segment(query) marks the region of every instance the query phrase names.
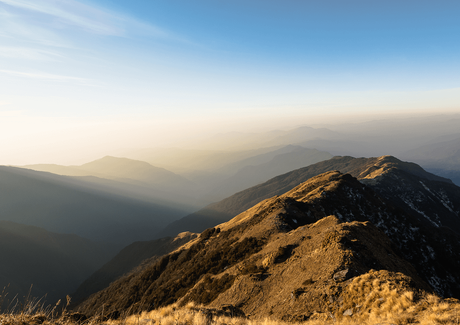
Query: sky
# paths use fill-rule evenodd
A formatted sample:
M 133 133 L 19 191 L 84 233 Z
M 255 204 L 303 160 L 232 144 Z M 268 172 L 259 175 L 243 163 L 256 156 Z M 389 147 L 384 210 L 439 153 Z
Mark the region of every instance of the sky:
M 260 1 L 162 0 L 150 1 L 130 0 L 0 0 L 0 164 L 67 163 L 84 162 L 118 149 L 166 146 L 191 133 L 254 130 L 280 127 L 337 117 L 405 112 L 460 112 L 460 1 L 437 1 L 351 1 L 336 0 L 314 1 Z

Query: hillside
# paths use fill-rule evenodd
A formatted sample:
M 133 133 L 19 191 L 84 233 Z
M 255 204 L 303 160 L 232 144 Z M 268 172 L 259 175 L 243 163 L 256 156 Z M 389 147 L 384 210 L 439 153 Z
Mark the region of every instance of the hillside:
M 106 263 L 83 282 L 73 294 L 71 295 L 74 303 L 79 303 L 94 293 L 108 287 L 114 281 L 124 275 L 146 267 L 154 262 L 164 255 L 173 251 L 198 236 L 198 234 L 188 233 L 182 233 L 173 238 L 168 237 L 150 241 L 139 242 L 135 242 L 122 249 L 115 257 Z
M 170 222 L 183 215 L 183 209 L 170 206 L 145 202 L 103 191 L 93 189 L 77 181 L 67 177 L 19 168 L 0 166 L 0 220 L 6 220 L 41 227 L 49 231 L 61 233 L 71 233 L 94 240 L 111 243 L 121 248 L 136 240 L 149 240 L 155 237 L 156 233 Z
M 32 285 L 31 296 L 45 299 L 47 303 L 54 304 L 57 300 L 74 291 L 80 283 L 112 256 L 109 247 L 74 235 L 53 233 L 37 227 L 24 225 L 9 221 L 0 221 L 0 288 L 5 288 L 6 298 L 2 303 L 7 304 L 16 294 L 20 300 L 27 295 Z
M 172 236 L 183 231 L 201 232 L 205 229 L 229 220 L 238 214 L 267 198 L 282 194 L 287 191 L 315 176 L 328 171 L 337 170 L 343 173 L 349 173 L 359 179 L 369 177 L 374 170 L 388 171 L 383 179 L 397 171 L 402 179 L 407 178 L 408 191 L 412 191 L 411 186 L 415 186 L 413 194 L 407 193 L 408 198 L 407 203 L 400 205 L 409 212 L 424 216 L 416 210 L 424 211 L 421 207 L 416 193 L 429 200 L 435 202 L 435 209 L 440 208 L 442 212 L 447 210 L 448 218 L 458 217 L 460 209 L 459 188 L 449 180 L 429 173 L 416 164 L 403 162 L 391 156 L 384 156 L 377 158 L 355 158 L 347 156 L 343 157 L 337 157 L 286 173 L 273 178 L 263 183 L 237 193 L 216 203 L 211 204 L 200 210 L 170 224 L 160 233 L 164 236 Z M 420 181 L 424 182 L 424 185 L 437 187 L 438 181 L 448 197 L 452 207 L 446 208 L 442 193 L 435 195 L 424 188 Z M 374 186 L 377 191 L 391 195 L 394 188 L 399 193 L 404 192 L 404 188 L 397 189 L 399 183 L 384 182 L 389 188 L 387 192 L 383 187 L 371 184 L 369 186 Z M 438 187 L 435 191 L 441 191 Z
M 286 320 L 304 320 L 314 316 L 341 315 L 351 309 L 351 313 L 358 311 L 360 305 L 378 303 L 379 296 L 368 296 L 373 285 L 398 292 L 412 291 L 416 300 L 434 289 L 447 295 L 460 296 L 458 273 L 460 251 L 458 235 L 422 226 L 416 218 L 393 206 L 370 188 L 351 176 L 334 171 L 310 179 L 284 194 L 263 201 L 227 222 L 206 230 L 196 239 L 144 269 L 121 278 L 80 305 L 79 309 L 89 315 L 100 313 L 102 305 L 106 314 L 114 316 L 148 310 L 177 302 L 181 305 L 191 301 L 220 309 L 230 308 L 252 318 L 269 316 Z

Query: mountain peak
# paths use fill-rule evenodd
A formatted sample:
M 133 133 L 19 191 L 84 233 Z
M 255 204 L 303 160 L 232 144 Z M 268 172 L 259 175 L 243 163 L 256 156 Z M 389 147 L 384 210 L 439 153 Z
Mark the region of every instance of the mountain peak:
M 375 158 L 369 158 L 369 162 L 368 167 L 361 172 L 357 177 L 361 179 L 374 179 L 382 175 L 384 175 L 396 170 L 405 172 L 409 174 L 429 180 L 438 181 L 453 184 L 451 180 L 435 175 L 426 171 L 421 167 L 414 163 L 408 162 L 404 162 L 393 156 L 389 155 L 385 155 Z

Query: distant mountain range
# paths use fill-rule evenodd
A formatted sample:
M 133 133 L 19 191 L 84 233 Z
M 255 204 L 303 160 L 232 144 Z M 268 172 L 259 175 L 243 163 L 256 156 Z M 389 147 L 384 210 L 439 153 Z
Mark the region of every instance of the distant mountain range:
M 264 182 L 278 175 L 325 160 L 332 158 L 331 154 L 314 149 L 310 149 L 299 146 L 295 146 L 289 145 L 265 154 L 259 155 L 243 160 L 220 169 L 219 171 L 228 174 L 234 169 L 234 173 L 229 177 L 222 180 L 215 185 L 208 195 L 217 199 L 221 199 L 240 191 Z
M 215 149 L 211 150 L 195 149 L 169 148 L 149 148 L 138 150 L 128 151 L 122 154 L 126 157 L 147 162 L 155 166 L 161 166 L 167 169 L 183 175 L 187 175 L 188 179 L 194 180 L 193 176 L 196 172 L 208 170 L 213 171 L 217 170 L 226 166 L 248 158 L 270 152 L 280 148 L 281 146 L 276 147 L 258 147 L 242 150 L 221 150 Z M 221 146 L 217 146 L 219 149 Z
M 423 167 L 432 172 L 450 179 L 456 184 L 460 186 L 460 134 L 456 134 L 437 138 L 429 143 L 420 147 L 411 150 L 404 154 L 405 159 L 415 161 L 423 166 Z
M 375 156 L 384 153 L 417 163 L 428 169 L 437 171 L 452 178 L 457 183 L 457 164 L 448 162 L 458 160 L 458 158 L 439 159 L 448 148 L 455 148 L 455 140 L 460 138 L 460 114 L 440 114 L 429 116 L 416 116 L 384 119 L 380 118 L 368 121 L 344 122 L 340 124 L 335 124 L 319 126 L 301 126 L 284 130 L 272 130 L 264 132 L 234 132 L 224 133 L 198 141 L 188 143 L 187 150 L 174 148 L 148 149 L 126 152 L 125 157 L 147 161 L 156 166 L 160 166 L 181 174 L 192 180 L 203 179 L 207 176 L 211 179 L 215 179 L 216 171 L 226 166 L 250 157 L 276 150 L 289 145 L 300 146 L 329 152 L 333 155 L 363 157 Z M 444 174 L 444 170 L 448 170 L 448 174 Z M 425 164 L 429 160 L 431 164 Z
M 47 164 L 26 165 L 21 167 L 40 171 L 44 171 L 60 175 L 73 176 L 95 176 L 101 178 L 116 180 L 121 180 L 125 182 L 144 183 L 144 184 L 161 186 L 165 189 L 179 187 L 188 187 L 193 186 L 191 182 L 185 178 L 163 168 L 153 166 L 146 162 L 125 158 L 121 158 L 106 156 L 106 157 L 78 166 L 66 166 Z
M 338 157 L 279 176 L 265 183 L 242 192 L 228 199 L 227 214 L 231 214 L 258 200 L 254 206 L 221 224 L 207 229 L 198 237 L 154 263 L 122 277 L 81 304 L 78 309 L 88 315 L 100 314 L 103 307 L 108 316 L 116 317 L 123 313 L 134 313 L 175 303 L 184 304 L 190 301 L 223 310 L 227 308 L 252 318 L 271 316 L 282 320 L 299 321 L 357 312 L 362 308 L 378 308 L 373 301 L 390 299 L 383 289 L 386 285 L 400 295 L 408 291 L 416 292 L 413 299 L 419 299 L 434 291 L 446 297 L 460 297 L 460 237 L 458 230 L 460 188 L 454 185 L 450 181 L 426 172 L 416 164 L 402 162 L 390 155 L 375 158 Z M 304 181 L 300 179 L 326 168 L 339 166 L 357 177 L 334 170 L 317 173 Z M 279 193 L 264 200 L 264 196 Z
M 184 211 L 179 207 L 173 207 L 169 204 L 153 203 L 137 200 L 90 187 L 87 183 L 67 177 L 20 168 L 0 166 L 0 220 L 6 220 L 40 227 L 50 231 L 61 233 L 72 233 L 95 241 L 111 243 L 120 249 L 130 243 L 137 240 L 148 240 L 154 238 L 156 234 L 170 222 L 183 216 Z
M 54 305 L 57 301 L 76 289 L 81 282 L 88 277 L 108 259 L 113 256 L 113 247 L 94 242 L 75 235 L 53 233 L 38 227 L 24 225 L 9 221 L 0 221 L 0 288 L 5 289 L 2 300 L 5 308 L 11 302 L 15 303 L 20 302 L 30 293 L 30 297 L 42 298 L 42 303 Z M 13 300 L 16 295 L 18 301 Z

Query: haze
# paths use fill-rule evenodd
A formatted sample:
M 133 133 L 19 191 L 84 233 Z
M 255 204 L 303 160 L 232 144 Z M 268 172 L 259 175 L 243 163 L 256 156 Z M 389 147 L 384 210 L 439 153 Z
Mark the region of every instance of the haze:
M 459 112 L 460 95 L 460 43 L 456 42 L 460 29 L 457 15 L 460 5 L 455 1 L 432 2 L 424 1 L 347 2 L 339 1 L 314 2 L 240 1 L 225 2 L 199 1 L 194 2 L 93 0 L 82 1 L 0 0 L 0 109 L 1 163 L 15 165 L 38 163 L 81 164 L 110 154 L 116 155 L 131 149 L 174 146 L 199 147 L 199 142 L 218 133 L 235 132 L 259 132 L 277 129 L 288 130 L 303 125 L 327 125 L 369 120 L 401 114 L 424 115 Z
M 395 240 L 396 246 L 439 294 L 459 298 L 460 241 L 448 228 L 457 233 L 460 204 L 460 36 L 460 1 L 326 1 L 95 0 L 0 0 L 0 241 L 0 288 L 8 286 L 8 297 L 18 297 L 16 304 L 0 298 L 0 309 L 5 306 L 25 306 L 20 297 L 45 297 L 52 306 L 70 294 L 73 304 L 102 289 L 134 268 L 144 269 L 161 256 L 203 232 L 198 243 L 227 249 L 221 252 L 195 249 L 207 256 L 223 256 L 214 270 L 233 273 L 233 263 L 251 261 L 242 277 L 255 283 L 249 273 L 259 270 L 252 255 L 283 256 L 297 250 L 303 257 L 324 247 L 324 238 L 335 238 L 340 221 L 369 221 L 384 231 L 375 238 L 377 244 Z M 303 268 L 291 269 L 296 278 L 279 298 L 292 304 L 306 287 L 327 288 Z M 173 273 L 172 295 L 191 286 L 198 289 L 212 277 L 200 275 L 209 272 L 224 280 L 229 279 L 201 266 L 199 270 L 182 264 L 191 274 L 180 272 L 187 285 Z M 339 265 L 356 270 L 382 264 L 369 261 L 354 267 L 343 250 L 335 252 L 334 263 L 325 274 L 314 262 L 316 274 L 335 280 Z M 246 246 L 256 247 L 248 238 L 271 248 L 250 253 L 245 261 L 230 257 L 227 269 L 224 256 L 246 254 Z M 316 238 L 305 225 L 322 220 L 329 224 Z M 239 213 L 244 213 L 245 227 L 228 228 Z M 389 250 L 378 251 L 391 265 L 399 265 Z M 271 282 L 274 269 L 285 271 L 274 256 L 275 268 L 265 268 Z M 191 254 L 194 265 L 213 265 Z M 320 304 L 330 306 L 331 300 L 322 294 Z M 279 235 L 291 226 L 297 235 Z M 216 236 L 218 223 L 229 230 Z M 286 315 L 292 310 L 273 300 Z M 90 306 L 111 303 L 102 298 Z M 317 255 L 322 262 L 331 260 L 328 256 Z M 240 245 L 230 238 L 246 238 Z M 219 280 L 212 287 L 228 286 Z

